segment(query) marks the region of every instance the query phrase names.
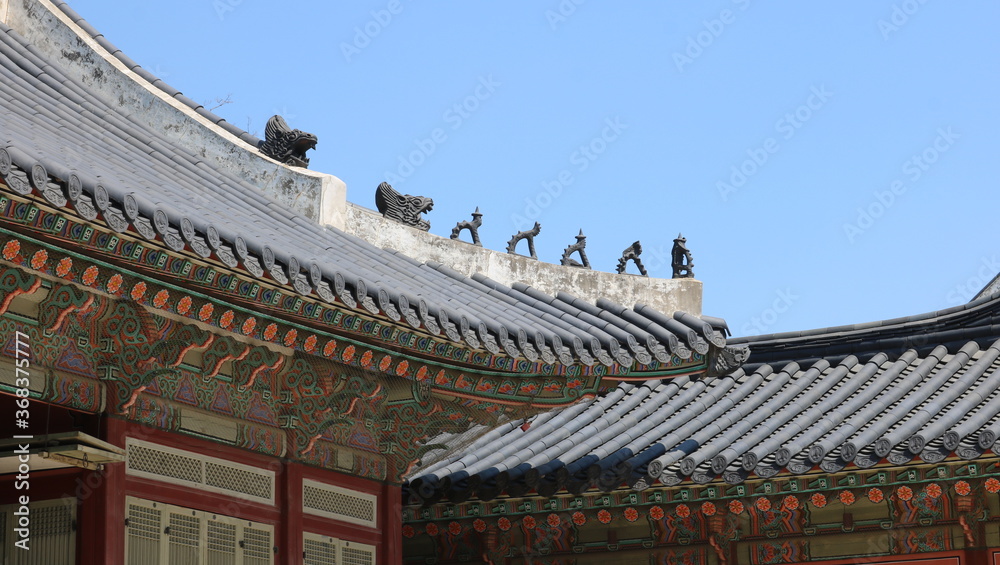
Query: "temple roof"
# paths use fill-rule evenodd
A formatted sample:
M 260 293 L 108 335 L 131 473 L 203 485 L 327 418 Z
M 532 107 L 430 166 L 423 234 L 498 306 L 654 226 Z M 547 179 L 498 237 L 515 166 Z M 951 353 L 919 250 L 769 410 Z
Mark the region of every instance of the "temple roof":
M 445 334 L 451 341 L 517 359 L 555 363 L 629 367 L 709 356 L 709 348 L 725 348 L 725 324 L 721 320 L 682 313 L 661 313 L 638 304 L 631 308 L 602 300 L 595 305 L 566 294 L 548 295 L 521 283 L 508 287 L 481 276 L 466 277 L 439 263 L 416 261 L 400 253 L 378 247 L 335 228 L 323 226 L 269 198 L 244 177 L 178 142 L 169 128 L 157 128 L 92 93 L 88 85 L 62 71 L 60 61 L 50 59 L 5 24 L 0 27 L 0 84 L 5 110 L 0 116 L 0 175 L 16 194 L 43 197 L 51 206 L 163 245 L 177 253 L 190 253 L 248 273 L 258 280 L 287 287 L 289 292 L 312 297 L 436 335 Z M 119 61 L 169 96 L 249 144 L 258 140 L 217 118 L 137 66 L 61 3 L 59 7 Z
M 457 502 L 473 496 L 489 499 L 503 493 L 518 496 L 533 490 L 546 497 L 564 488 L 576 494 L 595 486 L 608 491 L 625 486 L 642 491 L 658 482 L 667 486 L 720 480 L 731 483 L 780 475 L 799 475 L 818 471 L 833 473 L 849 468 L 936 463 L 948 458 L 974 459 L 1000 447 L 1000 323 L 1000 294 L 961 306 L 921 316 L 853 326 L 730 340 L 751 345 L 751 357 L 744 367 L 720 377 L 676 379 L 639 385 L 624 383 L 598 397 L 527 420 L 510 422 L 466 445 L 458 438 L 436 440 L 448 447 L 428 454 L 422 467 L 410 475 L 410 502 L 429 503 L 444 497 Z

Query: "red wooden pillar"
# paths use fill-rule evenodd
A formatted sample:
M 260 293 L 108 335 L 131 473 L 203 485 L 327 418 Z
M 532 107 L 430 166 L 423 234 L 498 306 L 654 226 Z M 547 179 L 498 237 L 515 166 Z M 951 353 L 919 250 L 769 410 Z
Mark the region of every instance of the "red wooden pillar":
M 402 565 L 402 489 L 399 485 L 386 484 L 381 497 L 383 502 L 381 512 L 382 520 L 383 557 L 381 562 L 385 565 Z
M 303 547 L 302 490 L 302 465 L 286 461 L 283 466 L 283 471 L 280 476 L 282 493 L 281 511 L 282 519 L 279 525 L 279 554 L 285 556 L 279 562 L 285 565 L 300 565 L 302 561 Z
M 104 465 L 103 470 L 84 473 L 76 489 L 79 507 L 79 563 L 100 563 L 108 565 L 123 565 L 125 558 L 125 463 L 120 463 Z M 119 447 L 125 447 L 125 421 L 108 417 L 106 421 L 106 430 L 102 439 Z

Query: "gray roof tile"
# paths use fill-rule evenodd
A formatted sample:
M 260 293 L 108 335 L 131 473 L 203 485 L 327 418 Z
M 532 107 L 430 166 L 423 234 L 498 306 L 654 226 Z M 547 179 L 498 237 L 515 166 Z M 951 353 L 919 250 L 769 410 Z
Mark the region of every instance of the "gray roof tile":
M 558 439 L 533 447 L 528 440 L 510 448 L 510 431 L 500 432 L 487 448 L 492 460 L 480 460 L 480 448 L 448 450 L 448 468 L 413 472 L 411 484 L 420 484 L 420 492 L 410 489 L 410 502 L 432 502 L 443 496 L 457 502 L 472 496 L 489 499 L 507 490 L 519 495 L 532 487 L 545 497 L 564 487 L 575 493 L 593 487 L 608 490 L 625 486 L 643 489 L 658 481 L 667 485 L 716 480 L 737 483 L 753 477 L 808 473 L 816 468 L 835 473 L 850 466 L 903 465 L 919 460 L 934 463 L 952 455 L 971 460 L 1000 447 L 1000 337 L 994 322 L 1000 314 L 1000 296 L 971 305 L 867 326 L 865 331 L 804 332 L 816 343 L 832 343 L 858 351 L 808 363 L 795 359 L 797 353 L 815 357 L 817 346 L 804 343 L 785 349 L 788 334 L 754 337 L 754 354 L 773 361 L 715 378 L 671 381 L 638 395 L 633 387 L 620 387 L 587 404 L 587 408 L 558 431 L 553 429 L 556 414 L 567 414 L 578 407 L 555 410 L 537 417 L 549 423 L 545 433 Z M 477 483 L 477 476 L 494 477 L 493 460 L 520 464 L 509 484 Z M 914 342 L 919 336 L 921 348 L 872 352 L 880 346 Z M 444 473 L 468 476 L 462 489 L 454 490 Z M 466 459 L 480 462 L 477 467 L 465 467 Z M 961 335 L 972 337 L 959 345 L 954 345 Z M 623 405 L 622 395 L 639 401 Z

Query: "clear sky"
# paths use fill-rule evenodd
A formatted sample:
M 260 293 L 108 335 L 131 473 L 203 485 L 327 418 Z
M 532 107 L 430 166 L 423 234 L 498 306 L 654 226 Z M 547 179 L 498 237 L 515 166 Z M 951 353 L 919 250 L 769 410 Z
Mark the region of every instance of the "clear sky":
M 1000 148 L 1000 3 L 984 0 L 850 0 L 816 3 L 748 0 L 599 2 L 595 0 L 477 2 L 398 0 L 275 3 L 258 0 L 176 0 L 169 2 L 71 0 L 72 7 L 135 61 L 208 108 L 229 97 L 215 113 L 261 137 L 267 118 L 276 113 L 320 138 L 309 167 L 344 179 L 350 201 L 374 208 L 374 188 L 386 179 L 402 192 L 434 198 L 430 232 L 445 236 L 478 206 L 484 214 L 483 245 L 502 251 L 511 235 L 537 221 L 543 226 L 536 243 L 540 260 L 556 263 L 581 227 L 587 236 L 587 254 L 596 269 L 612 271 L 623 249 L 640 239 L 650 275 L 669 278 L 671 241 L 682 231 L 694 256 L 696 277 L 704 282 L 704 313 L 726 318 L 737 335 L 792 331 L 913 315 L 965 303 L 1000 270 L 997 221 L 997 153 Z

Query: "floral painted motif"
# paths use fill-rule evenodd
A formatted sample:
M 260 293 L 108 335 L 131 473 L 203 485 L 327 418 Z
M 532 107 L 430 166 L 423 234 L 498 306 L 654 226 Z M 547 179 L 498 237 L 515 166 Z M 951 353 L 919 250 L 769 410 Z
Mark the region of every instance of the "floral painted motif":
M 911 500 L 913 496 L 912 488 L 906 486 L 902 486 L 897 489 L 896 494 L 899 499 L 906 501 Z
M 553 528 L 557 528 L 561 525 L 561 520 L 559 516 L 554 513 L 548 514 L 547 521 L 548 525 Z
M 729 511 L 733 514 L 742 514 L 744 511 L 744 506 L 742 502 L 738 500 L 733 500 L 728 503 Z
M 89 266 L 84 272 L 82 278 L 82 282 L 88 286 L 92 286 L 96 281 L 99 272 L 97 266 Z
M 932 498 L 939 498 L 943 493 L 941 486 L 936 483 L 930 483 L 925 488 L 925 493 Z
M 505 517 L 500 517 L 497 522 L 499 529 L 503 531 L 508 531 L 511 527 L 511 523 L 509 519 Z
M 2 252 L 3 258 L 9 261 L 13 261 L 17 256 L 19 252 L 20 248 L 20 242 L 17 240 L 9 240 L 5 245 Z
M 587 520 L 585 514 L 582 512 L 578 511 L 573 513 L 572 518 L 573 523 L 578 526 L 583 526 Z
M 530 516 L 525 516 L 522 520 L 522 524 L 524 528 L 529 529 L 534 529 L 537 525 L 537 524 L 534 518 Z
M 418 370 L 416 374 L 416 380 L 419 382 L 425 381 L 429 375 L 429 371 L 426 365 L 422 365 Z
M 625 517 L 629 522 L 633 522 L 637 520 L 639 516 L 638 511 L 634 508 L 630 507 L 625 509 L 624 513 L 623 513 Z
M 244 322 L 241 328 L 242 333 L 245 335 L 251 335 L 254 331 L 256 326 L 257 320 L 253 317 L 248 317 Z
M 985 481 L 985 487 L 988 492 L 992 494 L 995 494 L 1000 491 L 1000 480 L 991 477 Z
M 844 490 L 840 492 L 838 496 L 840 502 L 847 506 L 851 505 L 856 501 L 855 496 L 852 492 Z
M 701 511 L 704 515 L 709 516 L 714 516 L 717 512 L 717 508 L 715 504 L 711 502 L 704 502 L 701 506 Z M 729 506 L 732 508 L 732 505 Z M 742 512 L 742 509 L 739 511 Z
M 303 348 L 306 352 L 311 353 L 315 350 L 318 343 L 318 337 L 314 334 L 308 337 L 303 343 Z
M 487 527 L 487 525 L 485 521 L 481 519 L 476 519 L 473 523 L 473 529 L 477 532 L 481 533 L 485 531 Z
M 232 310 L 228 310 L 220 316 L 219 325 L 224 329 L 228 329 L 232 324 L 235 318 L 235 314 Z
M 283 344 L 287 347 L 292 347 L 295 345 L 297 337 L 297 330 L 293 328 L 289 330 L 285 335 L 283 340 Z
M 323 351 L 323 355 L 326 357 L 332 357 L 336 353 L 337 341 L 330 339 L 324 346 Z
M 965 496 L 970 494 L 972 489 L 968 482 L 961 480 L 955 484 L 955 489 L 956 493 L 960 495 Z
M 425 529 L 428 535 L 434 536 L 438 535 L 439 531 L 438 527 L 433 523 L 428 523 Z
M 117 294 L 120 289 L 123 282 L 123 278 L 120 274 L 116 273 L 108 280 L 107 287 L 107 291 L 112 294 Z
M 810 497 L 810 501 L 813 506 L 817 508 L 824 508 L 827 504 L 827 500 L 826 496 L 821 493 L 815 493 Z
M 206 303 L 200 308 L 198 315 L 199 320 L 204 322 L 208 320 L 212 315 L 214 311 L 214 305 L 210 303 Z
M 404 360 L 397 365 L 395 370 L 395 374 L 400 377 L 405 377 L 408 373 L 408 361 Z
M 367 369 L 371 367 L 373 363 L 373 359 L 374 355 L 371 350 L 366 350 L 362 355 L 359 362 L 361 366 Z
M 392 360 L 390 356 L 386 355 L 380 360 L 379 365 L 379 369 L 384 372 L 388 371 L 392 364 Z
M 133 287 L 130 293 L 130 297 L 135 301 L 140 301 L 144 296 L 147 290 L 147 286 L 145 282 L 139 280 Z
M 603 509 L 598 512 L 597 516 L 599 521 L 603 524 L 607 524 L 611 522 L 612 516 L 610 512 Z
M 177 312 L 182 315 L 187 315 L 190 310 L 192 306 L 192 299 L 188 296 L 184 296 L 178 301 L 177 308 Z
M 760 497 L 755 501 L 755 505 L 757 509 L 763 512 L 771 511 L 772 506 L 771 501 L 764 497 Z
M 169 298 L 169 292 L 166 290 L 161 290 L 155 294 L 153 298 L 153 306 L 157 308 L 162 308 L 166 305 Z
M 883 491 L 879 488 L 872 488 L 867 491 L 867 496 L 870 501 L 874 503 L 878 503 L 884 500 L 884 495 Z
M 453 521 L 449 523 L 448 530 L 452 535 L 457 536 L 461 534 L 462 528 L 461 523 L 460 525 L 457 521 Z
M 538 391 L 539 389 L 537 385 L 533 383 L 523 383 L 520 388 L 520 394 L 527 395 L 532 395 Z
M 30 263 L 31 268 L 38 270 L 43 269 L 48 259 L 48 253 L 45 249 L 40 249 L 33 254 Z
M 407 538 L 412 538 L 415 534 L 414 528 L 409 525 L 404 525 L 402 528 L 402 535 Z
M 663 518 L 665 514 L 664 510 L 659 506 L 652 506 L 649 511 L 649 516 L 655 520 L 659 520 Z M 679 512 L 679 506 L 678 508 L 678 514 Z
M 273 340 L 277 334 L 278 328 L 275 323 L 270 323 L 265 329 L 263 333 L 263 338 L 268 341 L 273 341 Z
M 676 507 L 675 511 L 677 515 L 682 518 L 686 518 L 691 515 L 691 511 L 689 507 L 685 504 L 681 504 Z M 651 515 L 652 515 L 652 510 L 650 511 Z M 653 508 L 659 508 L 658 506 Z M 661 512 L 661 518 L 662 516 L 662 510 Z
M 798 498 L 792 495 L 788 495 L 783 498 L 782 503 L 782 508 L 793 511 L 798 509 L 800 505 Z
M 55 271 L 57 275 L 61 277 L 65 277 L 70 272 L 72 265 L 72 259 L 68 257 L 65 257 L 57 263 Z
M 342 353 L 342 359 L 345 363 L 349 363 L 353 360 L 355 353 L 355 346 L 351 345 L 347 345 L 349 346 L 345 347 Z
M 573 379 L 567 380 L 566 385 L 569 389 L 575 389 L 579 388 L 583 386 L 583 382 L 579 379 Z

